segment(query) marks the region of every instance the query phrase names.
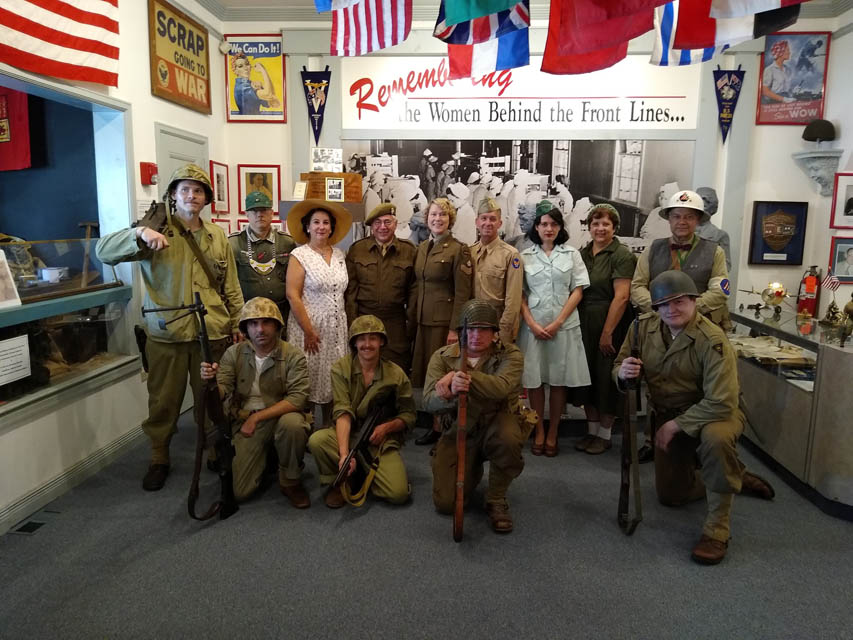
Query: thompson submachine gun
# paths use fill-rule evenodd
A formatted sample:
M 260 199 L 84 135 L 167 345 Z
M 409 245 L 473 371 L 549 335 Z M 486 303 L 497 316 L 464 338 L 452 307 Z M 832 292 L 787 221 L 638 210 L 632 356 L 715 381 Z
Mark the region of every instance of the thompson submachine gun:
M 380 462 L 381 446 L 375 457 L 370 452 L 370 438 L 376 427 L 392 419 L 397 416 L 396 393 L 392 387 L 388 387 L 378 393 L 372 400 L 367 414 L 360 424 L 360 429 L 354 443 L 344 460 L 337 475 L 326 493 L 339 486 L 344 499 L 351 505 L 359 507 L 364 504 L 370 486 L 374 478 Z M 353 475 L 352 481 L 357 485 L 360 481 L 360 486 L 354 493 L 347 478 L 349 467 L 353 458 L 357 460 L 356 470 Z M 367 468 L 366 474 L 360 471 Z M 355 420 L 353 426 L 358 424 Z
M 193 476 L 188 496 L 188 514 L 194 519 L 202 521 L 207 520 L 218 514 L 220 520 L 224 520 L 236 512 L 239 508 L 234 494 L 232 464 L 235 452 L 231 437 L 231 427 L 224 410 L 216 378 L 203 382 L 202 405 L 198 413 L 196 453 Z M 210 417 L 216 432 L 215 449 L 217 454 L 218 470 L 220 482 L 220 499 L 212 504 L 206 512 L 199 517 L 196 513 L 195 507 L 199 494 L 199 482 L 203 453 L 206 440 L 205 426 L 206 416 Z M 170 323 L 192 314 L 196 316 L 199 326 L 199 339 L 202 355 L 202 361 L 210 363 L 214 361 L 205 322 L 206 309 L 198 293 L 194 292 L 194 304 L 171 307 L 142 309 L 143 314 L 162 311 L 187 311 L 170 320 L 160 319 L 158 324 L 162 330 Z
M 455 542 L 460 543 L 463 537 L 464 501 L 464 492 L 466 461 L 467 415 L 467 392 L 458 393 L 456 446 L 457 454 L 457 470 L 454 509 L 453 524 L 453 538 Z M 467 373 L 467 347 L 468 337 L 467 317 L 463 322 L 462 332 L 459 336 L 460 357 L 461 359 L 460 370 L 463 374 Z
M 642 503 L 639 479 L 639 466 L 636 436 L 636 417 L 641 375 L 636 378 L 624 381 L 627 388 L 623 421 L 623 432 L 621 450 L 621 479 L 617 518 L 619 526 L 626 535 L 632 535 L 642 518 Z M 639 316 L 635 313 L 631 338 L 631 357 L 640 358 L 639 339 Z M 629 519 L 630 490 L 632 482 L 634 486 L 634 502 L 633 517 Z

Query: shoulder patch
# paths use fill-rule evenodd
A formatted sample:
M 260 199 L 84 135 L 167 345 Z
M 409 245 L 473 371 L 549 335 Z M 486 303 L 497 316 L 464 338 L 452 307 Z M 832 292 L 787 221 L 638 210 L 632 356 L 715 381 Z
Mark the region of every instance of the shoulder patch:
M 518 269 L 520 266 L 521 261 L 519 256 L 514 256 L 511 261 L 511 265 L 514 269 Z
M 720 282 L 720 287 L 724 294 L 728 296 L 729 294 L 730 296 L 730 282 L 728 278 L 724 279 Z

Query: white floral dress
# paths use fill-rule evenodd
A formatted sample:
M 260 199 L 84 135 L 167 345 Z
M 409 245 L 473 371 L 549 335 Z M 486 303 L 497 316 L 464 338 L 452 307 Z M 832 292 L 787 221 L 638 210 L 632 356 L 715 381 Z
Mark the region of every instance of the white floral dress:
M 297 258 L 305 271 L 302 298 L 307 314 L 320 340 L 319 351 L 313 354 L 306 353 L 311 389 L 308 399 L 317 403 L 326 403 L 332 401 L 331 374 L 331 365 L 347 353 L 347 321 L 345 311 L 344 293 L 348 283 L 348 278 L 343 251 L 334 247 L 329 265 L 322 256 L 305 244 L 292 251 L 291 256 Z M 291 312 L 288 319 L 288 341 L 304 351 L 304 332 Z

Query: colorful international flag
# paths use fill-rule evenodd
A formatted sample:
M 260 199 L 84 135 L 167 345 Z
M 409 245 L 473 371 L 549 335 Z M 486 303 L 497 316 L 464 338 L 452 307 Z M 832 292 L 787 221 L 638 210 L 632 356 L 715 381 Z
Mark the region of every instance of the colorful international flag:
M 714 18 L 734 18 L 746 16 L 776 9 L 798 5 L 808 0 L 712 0 L 709 15 Z
M 735 44 L 763 36 L 793 25 L 799 17 L 799 4 L 757 14 L 736 18 L 716 19 L 709 16 L 712 0 L 679 0 L 678 11 L 678 24 L 673 45 L 675 49 L 693 49 Z
M 727 49 L 729 45 L 692 49 L 676 49 L 673 44 L 678 21 L 678 8 L 679 0 L 674 0 L 655 9 L 655 35 L 650 63 L 659 66 L 681 66 L 700 63 L 711 59 L 717 54 Z
M 519 1 L 517 0 L 447 0 L 445 4 L 445 20 L 448 25 L 454 25 L 459 23 L 494 14 L 510 9 Z
M 445 0 L 441 0 L 438 17 L 433 36 L 449 44 L 476 44 L 502 36 L 512 31 L 529 28 L 530 23 L 529 0 L 518 1 L 512 8 L 490 15 L 458 23 L 454 25 L 448 25 L 445 18 Z
M 599 23 L 617 18 L 639 13 L 643 11 L 650 11 L 656 7 L 664 4 L 669 0 L 573 0 L 576 24 L 583 25 Z
M 508 33 L 492 40 L 477 44 L 465 45 L 448 44 L 448 52 L 451 79 L 471 77 L 478 78 L 493 71 L 511 69 L 529 64 L 529 29 L 520 29 Z
M 89 82 L 117 87 L 119 47 L 118 0 L 87 0 L 83 2 L 63 2 L 59 0 L 4 0 L 0 5 L 0 61 L 16 68 L 48 76 L 81 82 Z
M 628 45 L 627 40 L 611 46 L 583 53 L 561 54 L 560 47 L 564 32 L 563 19 L 563 7 L 561 2 L 555 0 L 550 6 L 548 34 L 541 68 L 543 72 L 560 75 L 579 74 L 587 73 L 610 67 L 626 57 Z
M 556 40 L 557 44 L 557 53 L 561 56 L 587 53 L 622 44 L 653 29 L 653 9 L 644 9 L 637 13 L 606 19 L 598 23 L 579 24 L 579 4 L 574 0 L 552 0 L 552 10 L 557 4 L 557 9 L 560 13 L 560 21 L 559 36 Z
M 319 13 L 331 11 L 332 7 L 332 0 L 314 0 L 316 10 Z
M 360 0 L 350 7 L 334 10 L 332 14 L 333 18 L 330 48 L 331 55 L 342 56 L 358 56 L 400 44 L 407 38 L 411 30 L 412 12 L 412 0 Z

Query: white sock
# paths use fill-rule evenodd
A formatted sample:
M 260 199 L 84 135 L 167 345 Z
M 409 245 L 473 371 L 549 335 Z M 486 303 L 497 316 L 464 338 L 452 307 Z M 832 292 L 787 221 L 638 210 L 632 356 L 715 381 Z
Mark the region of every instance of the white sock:
M 588 421 L 588 435 L 597 435 L 601 428 L 601 423 L 598 421 Z
M 610 440 L 611 436 L 612 428 L 606 428 L 602 426 L 598 427 L 597 436 L 605 440 Z

